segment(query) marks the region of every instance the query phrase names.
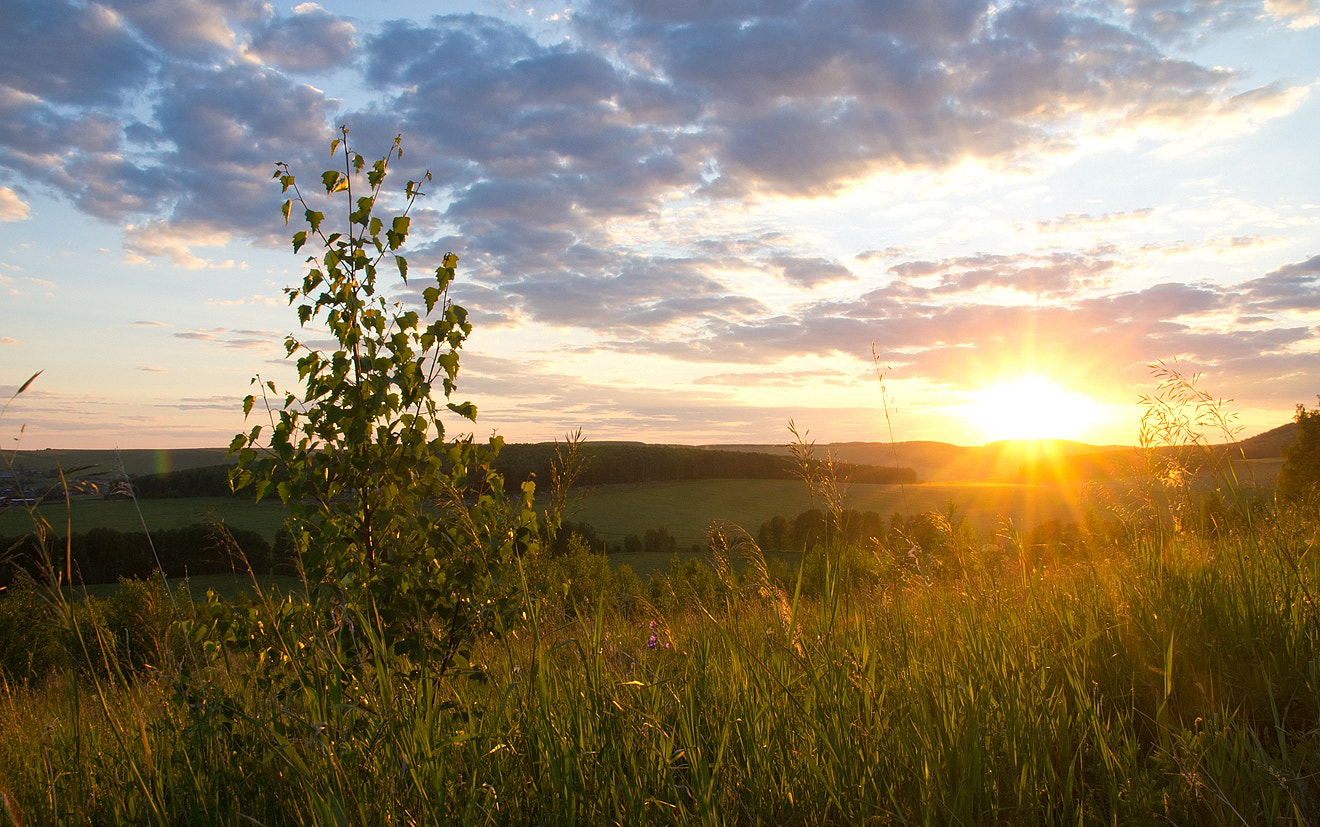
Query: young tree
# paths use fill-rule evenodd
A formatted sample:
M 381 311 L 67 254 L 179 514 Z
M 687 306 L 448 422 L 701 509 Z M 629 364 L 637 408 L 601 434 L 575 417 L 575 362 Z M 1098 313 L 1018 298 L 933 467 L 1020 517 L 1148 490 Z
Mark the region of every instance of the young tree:
M 494 437 L 485 448 L 468 438 L 446 440 L 444 411 L 475 422 L 476 406 L 448 401 L 456 388 L 460 350 L 471 330 L 466 311 L 448 298 L 458 257 L 447 253 L 421 290 L 425 315 L 386 298 L 378 267 L 394 268 L 405 285 L 410 271 L 401 250 L 410 231 L 409 212 L 431 175 L 405 184 L 403 213 L 386 222 L 375 214 L 391 164 L 401 156 L 401 138 L 371 167 L 349 144 L 346 126 L 330 147 L 343 165 L 320 176 L 327 196 L 344 198 L 343 228 L 330 232 L 325 215 L 309 204 L 287 164 L 279 163 L 273 176 L 290 198 L 282 204 L 286 224 L 296 204 L 307 226 L 292 235 L 293 251 L 316 247 L 301 285 L 285 289 L 303 327 L 323 324 L 336 342 L 327 352 L 289 335 L 285 343 L 288 356 L 295 359 L 303 390 L 280 395 L 273 382 L 258 383 L 268 422 L 234 438 L 230 450 L 239 460 L 231 478 L 235 490 L 252 484 L 259 499 L 273 489 L 290 512 L 287 527 L 300 558 L 312 607 L 335 618 L 335 627 L 370 627 L 378 643 L 414 661 L 439 654 L 439 673 L 464 660 L 468 644 L 481 630 L 498 627 L 515 605 L 500 573 L 505 562 L 537 543 L 538 523 L 532 507 L 532 483 L 525 483 L 519 502 L 511 504 L 491 463 L 503 441 Z M 243 410 L 250 415 L 258 397 L 247 396 Z
M 1290 445 L 1283 448 L 1284 464 L 1281 468 L 1277 480 L 1277 495 L 1286 502 L 1307 502 L 1320 498 L 1320 408 L 1308 411 L 1304 405 L 1298 404 L 1294 420 L 1297 424 L 1296 440 Z M 1320 404 L 1320 395 L 1316 400 Z

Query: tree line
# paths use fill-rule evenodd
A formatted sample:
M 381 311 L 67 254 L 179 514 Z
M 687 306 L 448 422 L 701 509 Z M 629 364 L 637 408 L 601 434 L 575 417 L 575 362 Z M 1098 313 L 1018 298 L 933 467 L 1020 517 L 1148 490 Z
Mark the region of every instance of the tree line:
M 584 467 L 575 484 L 585 487 L 619 484 L 705 479 L 796 479 L 798 474 L 790 456 L 777 454 L 710 449 L 688 446 L 598 442 L 582 444 Z M 132 481 L 140 498 L 157 498 L 219 497 L 232 495 L 229 483 L 229 465 L 216 465 L 135 477 Z M 556 443 L 505 444 L 492 468 L 503 475 L 511 491 L 527 479 L 535 479 L 542 486 L 547 485 L 557 448 Z M 913 484 L 919 481 L 913 468 L 843 464 L 840 471 L 854 484 Z
M 154 531 L 149 536 L 144 532 L 126 532 L 104 527 L 74 534 L 68 539 L 56 536 L 46 537 L 46 546 L 62 559 L 48 560 L 39 552 L 36 538 L 31 534 L 18 537 L 0 537 L 0 554 L 14 563 L 0 568 L 0 585 L 8 585 L 20 569 L 39 582 L 47 582 L 47 568 L 52 565 L 62 570 L 68 562 L 73 568 L 73 582 L 90 585 L 116 582 L 121 578 L 150 578 L 159 569 L 169 578 L 252 571 L 259 574 L 293 574 L 297 569 L 292 547 L 282 530 L 273 545 L 259 532 L 241 529 L 224 529 L 202 524 Z

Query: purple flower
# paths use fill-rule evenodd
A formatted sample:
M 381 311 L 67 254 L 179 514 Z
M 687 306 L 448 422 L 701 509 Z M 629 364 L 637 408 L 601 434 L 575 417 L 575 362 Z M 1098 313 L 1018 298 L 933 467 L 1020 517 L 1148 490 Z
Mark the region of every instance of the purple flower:
M 651 634 L 649 638 L 646 645 L 648 649 L 655 649 L 657 645 L 657 638 L 655 634 Z
M 653 632 L 656 628 L 656 623 L 654 620 L 650 620 L 648 624 L 648 629 Z

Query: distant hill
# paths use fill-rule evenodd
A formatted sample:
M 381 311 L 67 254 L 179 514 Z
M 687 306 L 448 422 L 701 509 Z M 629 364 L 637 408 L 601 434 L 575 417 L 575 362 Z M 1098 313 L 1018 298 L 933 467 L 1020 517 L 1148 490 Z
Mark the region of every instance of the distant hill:
M 1024 463 L 1042 456 L 1061 457 L 1082 456 L 1099 452 L 1131 450 L 1116 446 L 1102 447 L 1064 440 L 1014 440 L 996 442 L 981 446 L 961 446 L 933 441 L 913 441 L 892 443 L 866 442 L 852 442 L 817 444 L 816 451 L 818 457 L 830 452 L 843 461 L 860 465 L 879 464 L 912 468 L 922 482 L 951 482 L 977 480 L 1016 480 L 1021 477 Z M 789 454 L 788 445 L 731 444 L 707 446 L 717 449 Z
M 1014 440 L 966 447 L 934 441 L 828 443 L 815 446 L 818 457 L 832 451 L 836 458 L 851 465 L 854 482 L 953 482 L 979 480 L 1017 481 L 1042 474 L 1092 479 L 1129 473 L 1136 456 L 1132 446 L 1098 446 L 1066 440 Z M 788 444 L 727 443 L 696 446 L 662 445 L 622 441 L 586 442 L 593 465 L 581 483 L 589 485 L 681 479 L 744 478 L 774 479 L 792 477 Z M 212 487 L 223 482 L 222 467 L 229 465 L 226 448 L 149 450 L 96 450 L 62 449 L 12 452 L 15 468 L 48 472 L 91 464 L 109 473 L 120 470 L 143 481 L 160 496 L 194 495 L 197 486 Z M 514 482 L 534 473 L 545 484 L 554 443 L 509 443 L 497 466 Z M 1235 446 L 1250 460 L 1279 460 L 1283 448 L 1296 439 L 1296 423 L 1290 422 L 1238 442 Z M 757 459 L 769 455 L 777 459 Z
M 1046 476 L 1057 478 L 1099 479 L 1129 475 L 1138 463 L 1137 449 L 1132 446 L 1099 446 L 1067 440 L 1014 440 L 994 442 L 981 446 L 960 446 L 934 441 L 882 442 L 849 442 L 818 444 L 815 451 L 822 456 L 828 451 L 845 462 L 861 464 L 879 464 L 912 468 L 922 482 L 941 483 L 980 480 L 1020 481 L 1026 478 Z M 1239 442 L 1234 446 L 1249 460 L 1278 460 L 1283 446 L 1291 444 L 1296 437 L 1296 423 L 1291 422 Z M 706 448 L 789 455 L 789 445 L 717 444 Z
M 194 448 L 190 449 L 133 449 L 117 450 L 51 449 L 36 451 L 5 452 L 6 458 L 12 454 L 15 468 L 36 470 L 46 472 L 62 469 L 66 471 L 81 466 L 95 466 L 100 470 L 112 473 L 120 470 L 129 475 L 140 475 L 190 469 L 226 463 L 227 448 Z
M 1282 449 L 1290 445 L 1296 440 L 1297 432 L 1297 423 L 1293 421 L 1249 438 L 1239 441 L 1238 445 L 1247 459 L 1276 459 L 1282 456 Z
M 577 482 L 583 486 L 707 479 L 793 479 L 797 475 L 786 452 L 724 449 L 679 445 L 657 445 L 617 442 L 586 442 L 581 447 L 587 465 Z M 507 444 L 494 464 L 513 485 L 533 475 L 543 487 L 549 479 L 556 448 L 555 443 Z M 847 460 L 850 474 L 856 481 L 882 484 L 913 483 L 918 480 L 914 469 Z

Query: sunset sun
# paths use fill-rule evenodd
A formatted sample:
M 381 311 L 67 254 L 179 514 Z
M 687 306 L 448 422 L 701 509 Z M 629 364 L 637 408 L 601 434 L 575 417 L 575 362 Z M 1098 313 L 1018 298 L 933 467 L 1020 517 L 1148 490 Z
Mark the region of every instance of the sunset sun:
M 1024 375 L 1005 380 L 977 392 L 966 406 L 965 414 L 989 441 L 1016 439 L 1080 439 L 1100 420 L 1100 404 L 1086 395 L 1065 389 L 1047 378 L 1036 375 Z

